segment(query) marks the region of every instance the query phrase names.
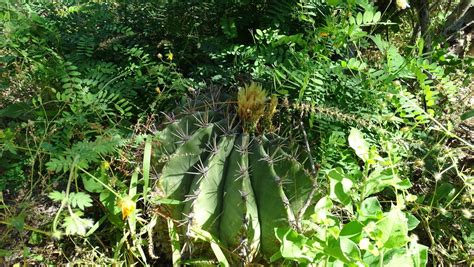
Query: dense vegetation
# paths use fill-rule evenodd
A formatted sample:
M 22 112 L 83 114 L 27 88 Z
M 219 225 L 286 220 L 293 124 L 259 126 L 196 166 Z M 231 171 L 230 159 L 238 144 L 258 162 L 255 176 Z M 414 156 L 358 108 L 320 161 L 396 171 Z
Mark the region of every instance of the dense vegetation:
M 26 264 L 175 265 L 231 265 L 253 263 L 298 264 L 320 266 L 415 266 L 459 264 L 467 266 L 473 262 L 474 229 L 472 224 L 474 139 L 472 73 L 474 66 L 472 55 L 473 4 L 470 0 L 410 1 L 327 0 L 153 1 L 45 1 L 25 3 L 9 0 L 0 2 L 0 157 L 0 265 Z

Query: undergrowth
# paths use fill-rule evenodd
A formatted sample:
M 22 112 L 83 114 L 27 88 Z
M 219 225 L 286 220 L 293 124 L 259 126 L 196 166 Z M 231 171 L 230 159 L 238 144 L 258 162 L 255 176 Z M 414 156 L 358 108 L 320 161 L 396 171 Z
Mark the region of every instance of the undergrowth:
M 0 54 L 0 264 L 113 264 L 119 265 L 227 263 L 235 256 L 217 236 L 202 228 L 191 234 L 203 246 L 193 250 L 179 244 L 188 234 L 176 229 L 183 222 L 163 211 L 183 200 L 165 198 L 157 192 L 162 170 L 174 155 L 155 157 L 160 149 L 181 146 L 196 125 L 168 124 L 193 110 L 232 114 L 240 108 L 238 116 L 228 122 L 234 133 L 249 132 L 257 137 L 266 133 L 283 133 L 290 150 L 302 152 L 291 156 L 303 165 L 314 183 L 303 213 L 296 224 L 273 229 L 278 251 L 270 258 L 255 252 L 254 262 L 327 266 L 385 266 L 472 265 L 473 246 L 472 209 L 473 198 L 472 73 L 474 61 L 467 51 L 455 55 L 441 38 L 412 34 L 415 9 L 396 7 L 395 3 L 383 9 L 369 1 L 300 0 L 270 1 L 119 1 L 77 1 L 21 3 L 6 1 L 0 3 L 1 43 Z M 244 109 L 237 102 L 251 85 L 267 90 L 260 98 L 261 110 Z M 437 15 L 432 31 L 436 32 L 454 7 L 447 10 L 433 8 Z

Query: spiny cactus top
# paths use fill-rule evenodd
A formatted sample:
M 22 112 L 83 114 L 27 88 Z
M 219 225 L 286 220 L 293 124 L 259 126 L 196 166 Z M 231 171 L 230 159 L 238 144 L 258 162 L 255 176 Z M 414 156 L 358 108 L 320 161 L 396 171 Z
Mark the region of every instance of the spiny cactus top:
M 181 221 L 182 240 L 189 240 L 194 227 L 208 231 L 220 241 L 235 261 L 244 262 L 251 262 L 259 252 L 267 259 L 278 251 L 279 245 L 274 233 L 274 227 L 292 227 L 312 188 L 313 181 L 301 162 L 305 157 L 301 155 L 297 144 L 274 133 L 268 133 L 271 128 L 271 118 L 275 112 L 277 102 L 275 97 L 267 101 L 266 94 L 259 86 L 252 84 L 239 93 L 237 103 L 220 102 L 216 96 L 209 99 L 199 98 L 193 101 L 176 116 L 168 116 L 170 123 L 158 134 L 159 144 L 156 165 L 161 165 L 161 174 L 158 180 L 157 189 L 162 198 L 180 200 L 182 204 L 169 206 L 167 210 L 173 219 Z

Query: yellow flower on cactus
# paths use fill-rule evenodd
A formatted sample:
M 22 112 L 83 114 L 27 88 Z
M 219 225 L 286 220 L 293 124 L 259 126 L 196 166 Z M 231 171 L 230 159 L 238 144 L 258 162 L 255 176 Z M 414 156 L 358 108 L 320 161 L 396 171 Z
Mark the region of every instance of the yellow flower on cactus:
M 238 100 L 237 98 L 238 106 L 238 114 L 244 125 L 244 130 L 252 130 L 252 128 L 255 128 L 258 122 L 263 115 L 265 110 L 265 104 L 267 96 L 266 92 L 262 88 L 262 87 L 254 82 L 250 83 L 252 84 L 246 86 L 238 92 Z
M 396 5 L 397 3 L 398 8 L 402 9 L 402 10 L 407 8 L 410 7 L 410 6 L 407 0 L 396 0 Z
M 118 203 L 118 207 L 121 209 L 122 215 L 122 219 L 125 220 L 128 216 L 134 212 L 136 203 L 129 197 L 125 197 L 121 199 L 120 199 Z

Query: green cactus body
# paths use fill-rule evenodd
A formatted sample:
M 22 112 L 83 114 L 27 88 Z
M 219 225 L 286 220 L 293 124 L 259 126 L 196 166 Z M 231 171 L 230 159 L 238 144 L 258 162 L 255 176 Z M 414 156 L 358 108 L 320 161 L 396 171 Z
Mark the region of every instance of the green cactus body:
M 312 179 L 304 167 L 293 155 L 298 153 L 288 153 L 285 149 L 291 150 L 298 145 L 291 143 L 289 147 L 282 144 L 285 139 L 273 134 L 253 134 L 243 133 L 234 113 L 228 114 L 216 115 L 215 119 L 200 123 L 196 121 L 196 116 L 183 116 L 163 130 L 157 135 L 164 142 L 174 142 L 176 146 L 169 145 L 167 153 L 171 151 L 164 165 L 156 188 L 162 197 L 181 201 L 182 205 L 171 205 L 167 206 L 173 219 L 180 221 L 180 233 L 185 237 L 179 239 L 188 244 L 198 242 L 192 232 L 196 228 L 202 229 L 210 233 L 224 247 L 224 251 L 232 262 L 249 263 L 261 255 L 267 260 L 278 251 L 279 245 L 274 232 L 274 227 L 294 227 L 300 211 L 312 188 Z M 176 138 L 175 131 L 187 126 L 190 131 L 183 140 Z M 187 251 L 184 256 L 192 256 L 188 253 L 199 253 L 199 246 L 186 245 Z M 221 108 L 221 114 L 232 109 Z M 193 252 L 193 247 L 198 249 Z
M 184 200 L 186 194 L 188 194 L 194 176 L 188 172 L 193 170 L 195 164 L 205 156 L 205 146 L 209 139 L 214 129 L 214 125 L 207 126 L 209 127 L 199 129 L 193 134 L 189 140 L 180 145 L 170 159 L 163 168 L 162 173 L 159 179 L 159 186 L 163 198 L 179 200 Z M 182 219 L 182 212 L 183 204 L 172 206 L 172 216 L 177 219 Z
M 281 149 L 278 150 L 277 156 L 279 159 L 278 163 L 274 165 L 276 174 L 283 179 L 283 183 L 284 191 L 290 201 L 292 210 L 299 211 L 303 207 L 304 203 L 307 199 L 308 195 L 312 189 L 313 183 L 311 176 L 301 163 L 294 157 L 288 154 Z
M 223 200 L 223 208 L 220 223 L 220 238 L 224 244 L 232 251 L 237 251 L 240 257 L 249 262 L 255 256 L 258 251 L 260 243 L 260 226 L 257 205 L 250 178 L 249 169 L 249 161 L 248 157 L 250 145 L 250 139 L 249 135 L 241 134 L 235 143 L 235 148 L 232 152 L 229 158 L 229 164 L 227 172 L 227 178 L 225 182 Z
M 262 238 L 261 239 L 261 248 L 264 255 L 269 257 L 278 251 L 279 245 L 274 233 L 274 227 L 280 227 L 291 226 L 295 219 L 293 212 L 290 208 L 288 200 L 283 191 L 281 178 L 276 174 L 273 166 L 276 159 L 266 153 L 264 147 L 256 141 L 253 145 L 249 159 L 251 163 L 251 175 L 252 187 L 254 191 L 258 209 L 260 221 Z
M 158 151 L 156 151 L 156 154 L 163 155 L 172 155 L 181 144 L 188 140 L 191 136 L 197 129 L 206 127 L 207 124 L 217 121 L 222 118 L 219 118 L 218 114 L 207 112 L 199 112 L 189 115 L 185 115 L 181 118 L 177 120 L 173 121 L 165 128 L 159 134 L 159 142 Z
M 196 169 L 197 172 L 194 177 L 183 211 L 187 216 L 190 223 L 186 227 L 195 227 L 205 229 L 214 236 L 219 236 L 219 223 L 218 218 L 221 212 L 223 188 L 224 184 L 223 181 L 224 177 L 226 160 L 233 147 L 234 140 L 234 136 L 224 136 L 219 143 L 213 143 L 209 149 L 211 150 L 209 156 L 205 162 L 197 164 Z

